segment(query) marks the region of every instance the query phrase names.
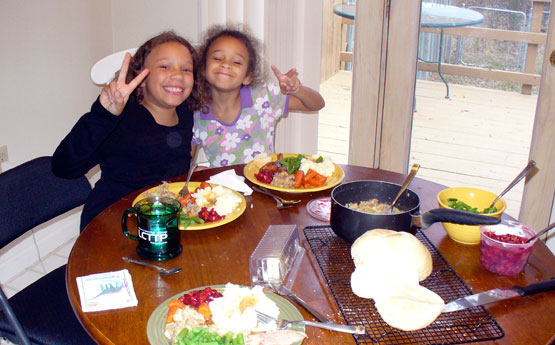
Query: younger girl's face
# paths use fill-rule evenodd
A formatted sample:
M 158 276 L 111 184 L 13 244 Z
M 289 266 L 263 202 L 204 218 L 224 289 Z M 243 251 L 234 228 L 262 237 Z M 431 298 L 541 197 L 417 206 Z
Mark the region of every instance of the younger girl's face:
M 220 91 L 229 91 L 238 89 L 243 85 L 249 85 L 252 81 L 252 73 L 248 73 L 249 55 L 244 43 L 234 37 L 222 36 L 214 41 L 208 50 L 206 58 L 206 67 L 205 72 L 206 78 L 210 86 Z
M 192 90 L 194 81 L 193 70 L 193 59 L 191 54 L 187 47 L 177 42 L 169 42 L 156 46 L 147 57 L 145 61 L 144 68 L 148 68 L 150 72 L 141 85 L 144 89 L 144 97 L 142 103 L 148 108 L 163 108 L 165 109 L 174 108 L 186 100 L 189 96 Z

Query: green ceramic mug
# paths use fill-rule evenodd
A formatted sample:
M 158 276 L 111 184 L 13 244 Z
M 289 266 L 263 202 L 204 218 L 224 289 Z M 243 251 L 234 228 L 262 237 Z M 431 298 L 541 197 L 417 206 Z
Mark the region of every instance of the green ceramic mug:
M 136 203 L 134 207 L 125 210 L 122 217 L 122 230 L 125 236 L 133 240 L 138 241 L 137 252 L 141 257 L 150 260 L 161 261 L 171 259 L 181 254 L 182 248 L 180 241 L 180 232 L 178 225 L 179 213 L 181 209 L 181 204 L 175 199 L 167 197 L 150 197 L 141 200 Z M 130 214 L 135 214 L 137 217 L 137 236 L 129 232 L 127 225 L 127 220 Z

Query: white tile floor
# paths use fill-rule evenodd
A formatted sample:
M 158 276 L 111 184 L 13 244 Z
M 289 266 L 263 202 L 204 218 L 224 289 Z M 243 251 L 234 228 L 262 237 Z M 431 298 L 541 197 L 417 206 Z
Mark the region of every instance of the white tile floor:
M 31 263 L 26 267 L 22 267 L 22 270 L 14 277 L 3 282 L 2 283 L 2 288 L 7 296 L 9 298 L 27 286 L 51 271 L 67 263 L 70 251 L 77 237 L 74 237 L 69 239 L 59 247 L 43 256 L 41 260 Z
M 49 272 L 67 263 L 70 252 L 77 237 L 72 237 L 53 251 L 47 254 L 39 261 L 35 262 L 26 268 L 24 268 L 13 278 L 2 283 L 2 288 L 7 297 L 9 298 Z M 0 345 L 16 345 L 7 340 L 0 338 Z
M 79 234 L 79 227 L 80 209 L 75 209 L 62 216 L 36 228 L 33 232 L 29 231 L 11 244 L 0 250 L 0 284 L 5 294 L 9 298 L 49 272 L 67 263 L 72 248 Z M 0 345 L 13 345 L 9 341 L 0 338 Z

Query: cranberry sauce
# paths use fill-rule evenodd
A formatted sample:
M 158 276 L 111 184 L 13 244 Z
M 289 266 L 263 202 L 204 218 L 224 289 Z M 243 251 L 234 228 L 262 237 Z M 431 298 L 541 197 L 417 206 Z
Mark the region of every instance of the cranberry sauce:
M 480 261 L 483 266 L 490 271 L 502 275 L 514 275 L 520 273 L 524 268 L 531 252 L 535 241 L 529 243 L 525 243 L 527 239 L 535 234 L 532 230 L 516 222 L 508 222 L 493 226 L 481 226 L 482 233 L 481 240 L 481 254 Z

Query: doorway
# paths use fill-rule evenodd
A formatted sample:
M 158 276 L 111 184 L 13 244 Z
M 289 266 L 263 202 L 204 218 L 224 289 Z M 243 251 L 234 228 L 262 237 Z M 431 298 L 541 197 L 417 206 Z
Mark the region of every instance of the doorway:
M 474 85 L 464 85 L 454 78 L 458 78 L 457 61 L 451 61 L 457 54 L 447 55 L 449 67 L 444 70 L 451 89 L 450 98 L 446 99 L 446 87 L 432 72 L 430 80 L 417 80 L 415 93 L 417 106 L 412 125 L 410 157 L 407 165 L 417 162 L 422 165 L 418 176 L 448 186 L 473 186 L 497 193 L 501 192 L 526 164 L 529 153 L 537 99 L 537 86 L 533 85 L 531 94 L 524 94 L 519 90 L 506 90 L 484 86 L 481 78 L 475 78 Z M 349 126 L 351 115 L 352 72 L 339 69 L 327 75 L 323 64 L 321 92 L 326 100 L 326 106 L 320 113 L 319 138 L 318 151 L 323 154 L 328 153 L 339 163 L 347 163 L 349 154 Z M 518 219 L 524 182 L 523 181 L 504 197 L 509 205 L 507 213 Z M 338 2 L 330 1 L 324 15 L 324 28 L 327 20 L 337 27 L 343 25 L 341 18 L 333 13 L 333 8 Z M 541 26 L 532 36 L 545 35 L 547 21 L 546 16 L 551 4 L 543 2 Z M 504 2 L 508 6 L 511 1 L 479 1 L 485 7 Z M 542 55 L 542 46 L 538 44 L 536 60 L 541 67 Z M 458 35 L 445 35 L 454 37 L 448 46 L 455 50 Z M 487 77 L 505 78 L 504 73 L 495 73 Z M 472 45 L 473 37 L 462 36 L 466 38 L 466 45 Z M 485 32 L 481 30 L 471 32 L 467 31 L 462 34 L 470 35 Z M 461 71 L 477 75 L 475 71 L 462 67 Z M 470 48 L 465 48 L 467 56 L 462 61 L 469 60 Z M 336 52 L 330 51 L 322 56 L 337 56 Z M 341 32 L 341 29 L 328 29 L 324 32 Z M 539 5 L 532 3 L 532 9 L 538 9 Z M 536 68 L 534 73 L 522 73 L 528 75 L 540 73 Z M 336 50 L 341 53 L 343 49 L 340 45 Z M 361 145 L 370 145 L 362 142 L 364 138 L 360 138 Z M 463 6 L 455 1 L 451 2 L 455 5 Z

